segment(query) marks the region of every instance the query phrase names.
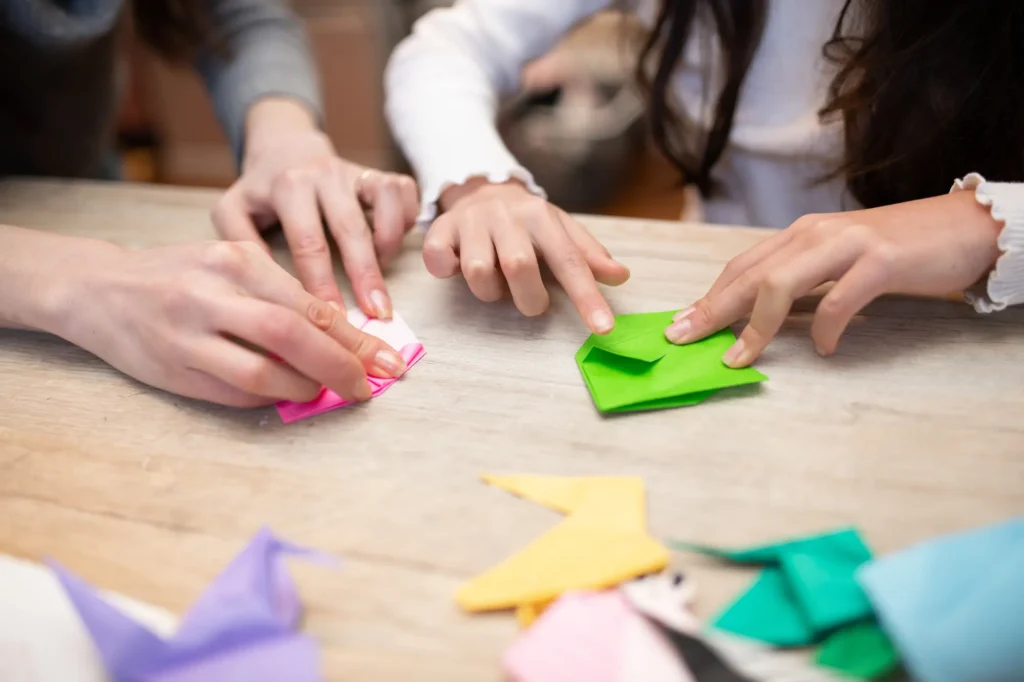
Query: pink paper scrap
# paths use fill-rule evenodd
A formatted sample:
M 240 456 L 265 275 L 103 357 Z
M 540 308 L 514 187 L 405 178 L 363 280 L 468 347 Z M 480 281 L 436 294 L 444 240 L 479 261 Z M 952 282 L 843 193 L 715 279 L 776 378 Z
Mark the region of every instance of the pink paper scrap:
M 396 312 L 390 322 L 369 318 L 359 310 L 353 310 L 348 313 L 349 322 L 361 330 L 385 341 L 401 355 L 406 364 L 406 371 L 424 357 L 425 349 L 412 331 L 400 316 Z M 286 424 L 308 418 L 351 404 L 331 390 L 323 388 L 318 398 L 306 403 L 298 403 L 286 401 L 279 402 L 276 407 L 282 420 Z M 372 388 L 372 397 L 375 398 L 388 389 L 399 378 L 383 378 L 367 376 Z
M 512 682 L 694 682 L 692 675 L 664 637 L 652 623 L 632 606 L 624 594 L 618 590 L 596 592 L 582 591 L 566 593 L 553 603 L 507 650 L 503 660 L 505 670 Z

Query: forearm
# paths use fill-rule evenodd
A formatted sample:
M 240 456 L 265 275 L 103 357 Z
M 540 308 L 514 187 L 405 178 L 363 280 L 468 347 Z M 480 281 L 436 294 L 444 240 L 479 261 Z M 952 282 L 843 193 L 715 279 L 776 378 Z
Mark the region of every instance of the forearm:
M 431 218 L 435 202 L 446 188 L 479 176 L 500 183 L 514 177 L 533 189 L 531 176 L 511 155 L 497 131 L 495 120 L 500 94 L 516 90 L 523 65 L 548 51 L 574 24 L 609 4 L 608 0 L 461 0 L 451 8 L 433 11 L 418 22 L 413 33 L 400 44 L 391 57 L 385 77 L 387 117 L 396 138 L 416 172 L 423 192 L 424 219 Z
M 202 55 L 197 65 L 206 83 L 219 118 L 239 161 L 246 149 L 249 114 L 257 103 L 269 98 L 291 100 L 301 105 L 317 123 L 323 118 L 319 79 L 304 30 L 284 0 L 214 0 L 211 5 L 214 21 L 226 44 L 225 54 L 210 53 Z
M 71 296 L 74 289 L 74 273 L 81 271 L 93 254 L 118 249 L 115 245 L 95 240 L 57 235 L 0 224 L 0 328 L 26 329 L 61 334 L 67 314 L 72 307 Z

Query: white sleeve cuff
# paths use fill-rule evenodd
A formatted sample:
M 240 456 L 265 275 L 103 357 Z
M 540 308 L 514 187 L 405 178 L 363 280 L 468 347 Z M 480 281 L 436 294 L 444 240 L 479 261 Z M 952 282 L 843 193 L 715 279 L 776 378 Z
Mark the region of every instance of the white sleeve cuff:
M 998 246 L 1002 253 L 988 278 L 965 293 L 965 298 L 978 312 L 988 313 L 1002 310 L 1009 306 L 1024 303 L 1024 184 L 987 182 L 979 173 L 972 173 L 955 181 L 950 191 L 974 191 L 977 202 L 988 208 L 993 218 L 1004 224 L 998 239 Z
M 447 189 L 464 184 L 473 178 L 484 177 L 492 184 L 500 184 L 513 180 L 517 180 L 525 185 L 528 191 L 535 195 L 546 199 L 547 195 L 544 189 L 537 184 L 532 174 L 522 166 L 513 165 L 499 171 L 493 169 L 476 172 L 462 172 L 455 176 L 451 176 L 439 182 L 435 182 L 423 188 L 421 210 L 416 223 L 423 228 L 427 228 L 437 216 L 440 197 Z

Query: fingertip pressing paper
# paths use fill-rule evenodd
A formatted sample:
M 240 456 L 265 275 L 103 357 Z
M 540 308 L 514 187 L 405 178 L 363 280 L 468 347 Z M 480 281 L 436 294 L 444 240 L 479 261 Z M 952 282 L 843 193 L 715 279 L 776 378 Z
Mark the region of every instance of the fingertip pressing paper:
M 725 329 L 700 341 L 685 345 L 674 345 L 665 338 L 665 328 L 670 325 L 675 311 L 617 315 L 615 328 L 607 335 L 592 334 L 574 356 L 598 411 L 611 413 L 659 409 L 692 405 L 702 402 L 721 389 L 764 382 L 767 377 L 752 367 L 733 369 L 723 364 L 722 357 L 737 339 L 730 329 Z
M 358 310 L 353 310 L 348 313 L 348 319 L 351 324 L 362 331 L 383 340 L 400 354 L 406 365 L 406 372 L 425 355 L 425 349 L 412 330 L 398 314 L 394 313 L 392 320 L 386 321 L 370 318 Z M 307 403 L 297 403 L 289 401 L 279 402 L 276 407 L 283 422 L 287 424 L 353 404 L 325 387 L 317 398 Z M 373 399 L 377 397 L 393 385 L 400 377 L 388 378 L 368 376 L 367 379 L 371 386 Z

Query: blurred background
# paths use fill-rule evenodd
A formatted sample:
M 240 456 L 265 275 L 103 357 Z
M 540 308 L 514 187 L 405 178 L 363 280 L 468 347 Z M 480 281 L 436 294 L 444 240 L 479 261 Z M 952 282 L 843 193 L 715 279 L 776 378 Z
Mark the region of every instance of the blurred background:
M 651 146 L 644 128 L 642 104 L 633 85 L 634 58 L 644 31 L 623 15 L 608 11 L 578 27 L 550 53 L 528 66 L 523 75 L 524 88 L 504 103 L 498 125 L 508 145 L 548 191 L 553 202 L 571 211 L 674 220 L 684 215 L 684 193 L 672 168 Z M 452 3 L 444 0 L 292 0 L 293 7 L 305 23 L 322 76 L 326 113 L 326 128 L 340 155 L 360 163 L 389 170 L 408 170 L 388 131 L 383 112 L 382 74 L 390 51 L 423 13 Z M 119 122 L 119 140 L 124 156 L 124 176 L 130 180 L 198 186 L 227 187 L 236 174 L 232 157 L 203 89 L 192 72 L 168 67 L 131 40 L 123 60 L 128 91 Z

